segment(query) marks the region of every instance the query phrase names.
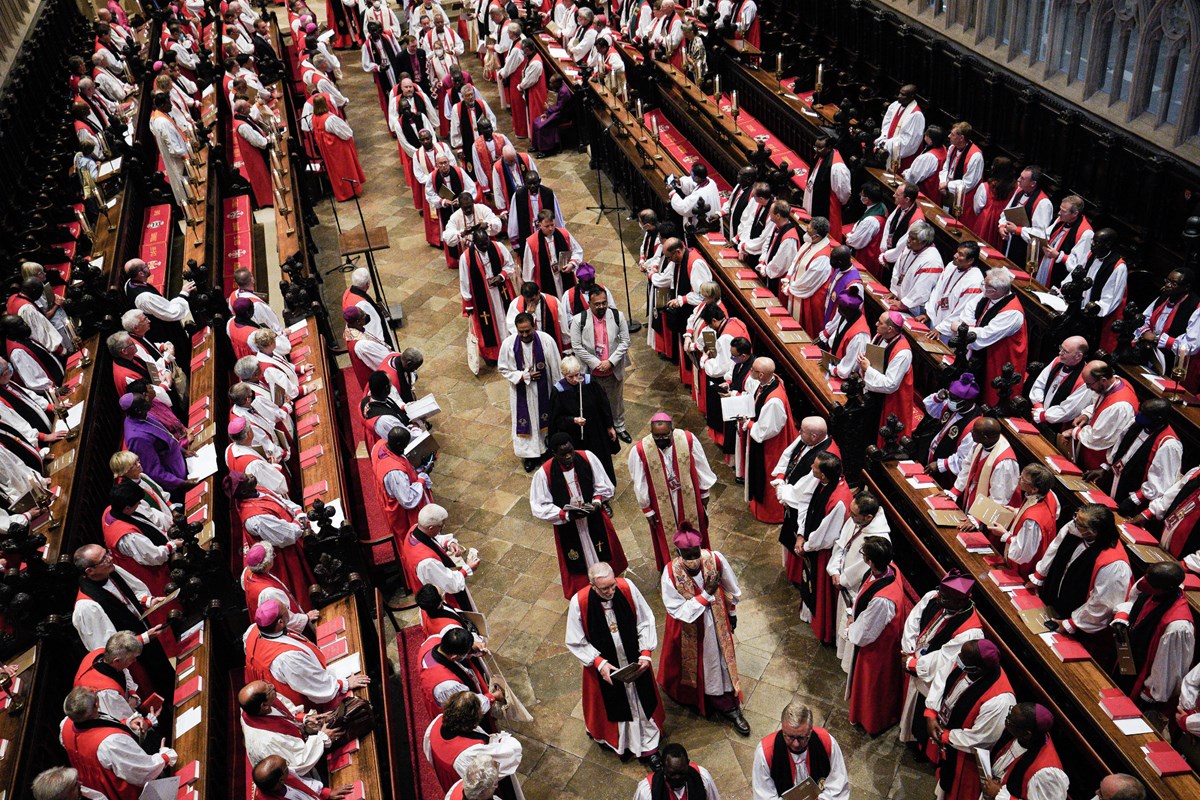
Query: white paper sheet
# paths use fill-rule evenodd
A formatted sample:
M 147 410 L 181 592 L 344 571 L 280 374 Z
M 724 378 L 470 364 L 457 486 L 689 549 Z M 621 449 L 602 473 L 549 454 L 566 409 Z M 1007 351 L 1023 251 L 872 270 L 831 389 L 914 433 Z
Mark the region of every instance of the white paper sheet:
M 755 404 L 753 395 L 746 393 L 721 398 L 722 417 L 724 421 L 731 421 L 739 417 L 755 418 Z
M 175 723 L 175 736 L 176 740 L 182 736 L 200 723 L 202 718 L 202 705 L 197 705 L 187 711 L 177 715 Z
M 429 394 L 405 405 L 405 411 L 411 420 L 424 419 L 437 414 L 441 411 L 440 407 L 433 394 Z
M 362 672 L 361 654 L 356 652 L 350 653 L 334 662 L 328 666 L 329 671 L 338 678 L 343 680 Z
M 1066 301 L 1062 298 L 1046 292 L 1034 291 L 1032 293 L 1046 306 L 1057 313 L 1061 313 L 1065 311 L 1067 307 Z
M 1154 732 L 1154 730 L 1143 717 L 1131 718 L 1133 719 L 1113 720 L 1116 726 L 1125 736 L 1147 734 Z
M 60 431 L 65 432 L 74 428 L 78 428 L 82 420 L 83 415 L 84 403 L 78 402 L 68 409 L 66 419 L 57 419 L 55 425 L 55 431 Z
M 217 456 L 215 444 L 211 442 L 204 446 L 192 457 L 187 458 L 188 479 L 195 481 L 202 480 L 217 473 Z

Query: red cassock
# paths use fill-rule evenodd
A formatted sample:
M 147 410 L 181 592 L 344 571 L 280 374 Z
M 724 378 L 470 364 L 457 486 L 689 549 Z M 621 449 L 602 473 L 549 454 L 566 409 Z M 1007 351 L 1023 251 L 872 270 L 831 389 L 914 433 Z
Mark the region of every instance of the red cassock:
M 236 359 L 252 355 L 256 352 L 250 346 L 250 337 L 260 329 L 259 324 L 242 322 L 235 318 L 231 318 L 228 322 L 226 328 Z
M 1006 787 L 1013 798 L 1030 798 L 1029 787 L 1030 781 L 1037 772 L 1047 768 L 1062 769 L 1062 763 L 1051 738 L 1047 733 L 1041 745 L 1031 745 L 1024 755 L 1012 760 L 1003 777 L 1002 785 Z M 992 763 L 995 764 L 1014 741 L 1006 731 L 992 750 Z
M 402 562 L 406 580 L 414 594 L 423 584 L 416 574 L 417 566 L 426 559 L 434 559 L 449 569 L 460 569 L 451 559 L 435 538 L 425 534 L 414 524 L 402 541 L 400 547 Z M 454 608 L 471 610 L 464 592 L 460 595 L 448 594 L 444 596 L 445 604 Z
M 1028 351 L 1028 332 L 1024 322 L 1020 329 L 1015 333 L 1005 337 L 984 349 L 986 366 L 983 384 L 983 403 L 994 406 L 999 400 L 999 390 L 992 385 L 992 379 L 1000 374 L 1005 363 L 1012 363 L 1016 375 L 1023 380 L 1026 372 Z M 986 298 L 979 300 L 977 308 L 977 325 L 985 325 L 1001 312 L 1012 310 L 1024 314 L 1020 299 L 1014 292 L 995 304 Z
M 110 550 L 115 564 L 125 570 L 144 583 L 154 596 L 161 596 L 165 594 L 164 590 L 170 578 L 168 565 L 144 565 L 119 551 L 118 542 L 126 536 L 133 534 L 142 534 L 154 544 L 165 544 L 166 538 L 161 532 L 153 529 L 149 525 L 141 526 L 131 519 L 117 518 L 110 507 L 105 509 L 102 515 L 102 531 L 106 547 Z
M 535 55 L 531 60 L 543 64 L 543 68 L 539 79 L 525 92 L 524 101 L 526 108 L 526 119 L 531 130 L 533 120 L 539 119 L 544 112 L 548 95 L 544 63 L 540 55 Z
M 1031 520 L 1037 524 L 1042 533 L 1042 540 L 1032 559 L 1027 564 L 1008 564 L 1013 568 L 1024 578 L 1028 578 L 1033 572 L 1036 565 L 1041 559 L 1057 532 L 1058 502 L 1054 494 L 1050 492 L 1041 500 L 1023 509 L 1011 526 L 1012 531 L 1019 531 L 1026 521 Z M 998 547 L 1002 552 L 1004 547 Z
M 697 708 L 702 715 L 707 713 L 703 656 L 704 631 L 702 618 L 692 623 L 685 623 L 668 614 L 666 618 L 657 682 L 667 695 L 680 704 Z M 735 693 L 741 698 L 741 694 L 728 607 L 723 588 L 718 585 L 715 599 L 712 603 L 713 617 L 716 622 L 718 644 L 729 670 Z M 699 593 L 697 583 L 703 584 L 705 578 L 712 573 L 720 574 L 721 564 L 715 553 L 703 549 L 701 571 L 694 579 L 686 575 L 679 559 L 674 559 L 667 567 L 672 573 L 676 590 L 687 600 L 693 598 Z
M 582 551 L 581 536 L 588 535 L 598 559 L 610 564 L 615 575 L 621 575 L 629 565 L 611 520 L 606 513 L 598 509 L 582 519 L 586 533 L 581 534 L 576 521 L 568 520 L 553 525 L 556 548 L 564 597 L 569 599 L 588 585 L 587 564 Z M 556 459 L 549 459 L 541 468 L 546 476 L 550 494 L 555 505 L 562 509 L 570 503 L 570 491 Z M 594 494 L 593 466 L 586 450 L 577 450 L 574 462 L 574 472 L 584 502 L 600 502 Z
M 304 552 L 302 541 L 298 540 L 295 544 L 283 547 L 274 547 L 275 556 L 274 567 L 275 573 L 286 585 L 298 602 L 305 608 L 311 608 L 309 589 L 315 579 Z M 265 515 L 287 522 L 294 522 L 294 517 L 291 511 L 276 499 L 268 494 L 260 493 L 254 497 L 237 500 L 237 514 L 243 525 L 243 544 L 247 549 L 259 541 L 244 526 L 244 522 L 255 516 Z
M 911 436 L 913 429 L 914 399 L 913 372 L 911 366 L 896 391 L 883 396 L 883 403 L 879 423 L 881 428 L 886 424 L 889 416 L 894 414 L 904 426 L 903 434 Z M 911 352 L 911 348 L 905 336 L 901 334 L 885 345 L 884 365 L 885 371 L 892 358 L 900 352 Z M 878 445 L 881 449 L 885 443 L 881 434 L 878 438 Z
M 270 669 L 272 663 L 278 656 L 291 652 L 306 652 L 312 655 L 322 668 L 328 668 L 328 663 L 320 647 L 304 637 L 286 630 L 281 636 L 269 638 L 264 637 L 257 625 L 252 625 L 245 640 L 245 681 L 263 680 L 275 687 L 279 695 L 288 699 L 294 705 L 312 708 L 321 706 L 274 676 Z M 338 701 L 337 697 L 325 706 L 333 707 Z
M 761 443 L 754 441 L 748 429 L 745 435 L 747 445 L 746 462 L 747 468 L 746 485 L 750 500 L 751 512 L 756 520 L 770 524 L 778 524 L 783 521 L 784 511 L 783 506 L 768 483 L 770 472 L 778 462 L 784 450 L 796 438 L 797 434 L 786 392 L 781 382 L 777 380 L 769 391 L 758 390 L 755 405 L 755 420 L 760 417 L 764 406 L 769 399 L 776 398 L 782 402 L 786 420 L 784 427 L 778 434 Z
M 807 298 L 796 298 L 794 306 L 799 305 L 798 319 L 805 331 L 814 337 L 820 333 L 824 326 L 826 300 L 831 282 L 827 280 L 814 294 Z M 803 258 L 806 265 L 811 263 L 822 257 L 828 257 L 832 250 L 833 245 L 828 243 L 821 248 L 810 252 L 805 249 L 808 245 L 802 245 L 797 258 Z
M 476 658 L 470 658 L 462 662 L 454 662 L 438 654 L 435 649 L 441 640 L 431 637 L 420 646 L 417 657 L 421 693 L 431 716 L 438 716 L 442 712 L 436 701 L 434 691 L 439 684 L 450 681 L 461 683 L 471 691 L 478 693 L 487 693 L 488 681 Z
M 1118 385 L 1096 401 L 1090 420 L 1095 421 L 1100 419 L 1102 413 L 1112 406 L 1121 403 L 1129 403 L 1136 412 L 1139 406 L 1139 401 L 1136 393 L 1132 386 L 1125 379 L 1117 378 Z M 1098 469 L 1105 463 L 1106 455 L 1104 451 L 1097 451 L 1079 445 L 1076 461 L 1083 470 Z
M 973 213 L 973 203 L 974 195 L 963 204 L 971 209 L 965 208 L 961 220 L 966 225 L 978 236 L 991 246 L 1003 250 L 1005 244 L 998 227 L 1003 211 L 1008 204 L 1008 200 L 1012 192 L 997 193 L 995 185 L 987 184 L 988 197 L 981 212 L 977 215 Z
M 477 340 L 480 354 L 485 359 L 496 361 L 506 334 L 505 317 L 508 303 L 515 295 L 511 280 L 501 271 L 504 263 L 497 242 L 491 241 L 483 258 L 477 248 L 471 247 L 466 252 L 468 275 L 472 296 L 469 312 L 464 312 L 470 318 L 472 329 Z M 505 277 L 504 283 L 499 286 L 499 303 L 494 303 L 487 281 L 494 276 Z
M 803 558 L 797 558 L 791 553 L 787 560 L 789 581 L 801 584 L 803 597 L 809 602 L 812 615 L 811 625 L 814 635 L 824 644 L 832 644 L 836 636 L 837 591 L 827 570 L 831 549 L 821 549 L 814 552 L 806 552 Z M 848 519 L 850 505 L 854 495 L 844 480 L 840 478 L 821 509 L 825 517 L 831 515 L 839 503 L 843 505 Z M 806 527 L 806 522 L 801 520 L 801 531 Z M 806 569 L 811 571 L 808 575 L 804 574 Z
M 70 765 L 78 772 L 80 782 L 111 800 L 138 800 L 143 787 L 124 781 L 100 762 L 97 752 L 100 745 L 111 736 L 130 736 L 130 731 L 117 721 L 98 720 L 87 727 L 79 728 L 69 719 L 64 722 L 61 734 Z
M 460 778 L 454 767 L 454 762 L 465 750 L 478 745 L 488 744 L 490 740 L 488 734 L 477 731 L 470 731 L 464 734 L 448 737 L 444 735 L 442 728 L 444 717 L 440 714 L 432 721 L 429 733 L 430 752 L 432 765 L 443 790 L 449 790 Z
M 611 685 L 603 683 L 595 664 L 582 668 L 582 706 L 586 730 L 590 738 L 606 743 L 615 750 L 619 749 L 620 737 L 619 721 L 630 721 L 631 716 L 624 684 L 618 681 Z M 593 589 L 587 585 L 576 594 L 585 636 L 608 662 L 616 666 L 616 647 L 623 647 L 628 663 L 634 663 L 640 655 L 649 655 L 649 651 L 637 651 L 636 615 L 635 606 L 628 582 L 618 577 L 616 585 L 623 604 L 614 596 L 614 613 L 617 619 L 618 629 L 615 636 L 603 623 L 604 615 L 601 610 L 598 618 L 604 630 L 595 630 L 589 626 L 589 612 Z M 644 712 L 648 712 L 661 731 L 664 722 L 665 713 L 652 671 L 648 669 L 633 683 Z M 592 609 L 593 614 L 600 609 Z
M 273 185 L 271 179 L 268 149 L 260 149 L 249 142 L 240 132 L 242 127 L 248 125 L 261 133 L 257 124 L 247 117 L 235 116 L 234 130 L 237 135 L 237 146 L 241 161 L 241 174 L 251 185 L 255 206 L 259 208 L 273 207 L 274 201 Z
M 417 472 L 408 459 L 397 455 L 387 448 L 387 440 L 378 440 L 372 448 L 370 453 L 378 499 L 388 521 L 392 535 L 400 542 L 416 524 L 420 509 L 431 502 L 431 495 L 423 481 L 419 480 Z M 386 491 L 384 484 L 385 475 L 395 470 L 402 471 L 407 477 L 411 485 L 422 487 L 422 496 L 417 506 L 411 509 L 406 508 Z
M 692 497 L 685 497 L 683 491 L 678 492 L 679 502 L 674 512 L 660 506 L 660 495 L 669 502 L 670 492 L 667 486 L 663 485 L 666 481 L 663 453 L 656 445 L 647 446 L 644 438 L 634 444 L 650 489 L 649 495 L 650 507 L 654 512 L 651 528 L 651 536 L 656 568 L 660 573 L 673 558 L 668 542 L 663 520 L 666 513 L 673 527 L 677 518 L 685 520 L 700 532 L 703 549 L 710 549 L 707 513 L 703 506 L 698 487 Z M 676 434 L 672 455 L 674 475 L 679 475 L 678 450 L 689 438 Z M 689 473 L 693 488 L 699 486 L 699 479 L 694 456 L 689 461 Z M 690 440 L 694 447 L 702 447 L 694 437 Z
M 870 644 L 857 648 L 853 658 L 848 686 L 849 722 L 861 725 L 868 734 L 876 735 L 897 723 L 900 719 L 905 689 L 905 676 L 899 660 L 900 641 L 904 623 L 911 611 L 913 605 L 907 591 L 906 582 L 900 573 L 893 566 L 885 575 L 877 579 L 868 576 L 855 601 L 853 611 L 856 616 L 863 611 L 874 597 L 883 597 L 895 604 L 896 614 L 876 640 Z
M 264 573 L 256 573 L 247 569 L 242 572 L 241 582 L 246 598 L 249 617 L 253 619 L 260 604 L 260 596 L 262 592 L 271 589 L 282 591 L 287 597 L 289 613 L 294 614 L 302 613 L 311 609 L 302 607 L 292 594 L 289 587 L 269 570 Z
M 981 786 L 974 752 L 965 752 L 946 744 L 943 758 L 938 766 L 938 775 L 944 800 L 978 800 L 981 794 Z M 969 687 L 951 711 L 948 729 L 966 729 L 972 727 L 983 704 L 1001 694 L 1014 692 L 1006 675 L 1001 671 L 992 684 L 979 695 L 963 716 L 957 705 L 968 701 L 965 694 L 973 692 Z M 947 680 L 947 694 L 960 669 L 954 669 Z M 947 775 L 948 770 L 953 774 Z
M 504 83 L 509 101 L 514 135 L 520 138 L 527 138 L 529 134 L 529 127 L 527 113 L 527 105 L 525 95 L 518 87 L 523 75 L 523 67 L 506 78 Z
M 357 150 L 353 138 L 345 140 L 326 129 L 326 123 L 332 114 L 315 115 L 313 122 L 313 130 L 337 201 L 348 200 L 362 193 L 362 185 L 367 181 L 359 161 Z M 346 179 L 359 182 L 350 184 Z

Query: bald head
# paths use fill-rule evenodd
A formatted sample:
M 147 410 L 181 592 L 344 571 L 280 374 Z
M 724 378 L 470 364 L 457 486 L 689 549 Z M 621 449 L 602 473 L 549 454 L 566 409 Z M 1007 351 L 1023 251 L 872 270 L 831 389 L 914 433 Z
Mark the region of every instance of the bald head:
M 987 417 L 983 417 L 975 421 L 972 430 L 974 440 L 985 448 L 989 448 L 995 445 L 1000 438 L 1001 430 L 999 422 L 995 419 Z
M 800 435 L 803 442 L 807 445 L 812 445 L 821 442 L 827 437 L 828 431 L 827 424 L 824 418 L 817 416 L 810 416 L 802 419 L 800 427 Z
M 762 383 L 773 377 L 775 373 L 775 363 L 771 358 L 765 357 L 759 357 L 754 360 L 752 364 L 752 373 L 758 373 L 754 376 Z
M 1098 789 L 1097 796 L 1102 800 L 1146 800 L 1146 791 L 1144 787 L 1137 779 L 1130 775 L 1117 773 L 1109 775 L 1102 779 Z
M 1089 350 L 1089 345 L 1085 337 L 1079 336 L 1073 336 L 1064 340 L 1059 349 L 1059 357 L 1061 362 L 1073 367 L 1079 364 L 1086 356 Z
M 1087 363 L 1083 369 L 1080 376 L 1089 389 L 1101 394 L 1108 390 L 1114 378 L 1114 372 L 1111 366 L 1101 360 L 1094 360 Z
M 237 698 L 240 708 L 253 715 L 261 714 L 263 705 L 269 695 L 271 687 L 265 681 L 257 680 L 249 683 L 240 690 Z

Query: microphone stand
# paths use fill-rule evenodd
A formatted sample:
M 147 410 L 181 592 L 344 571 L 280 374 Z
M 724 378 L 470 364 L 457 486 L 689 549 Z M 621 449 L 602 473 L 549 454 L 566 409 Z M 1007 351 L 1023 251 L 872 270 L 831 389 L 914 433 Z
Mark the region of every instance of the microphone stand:
M 623 213 L 628 209 L 620 204 L 619 195 L 614 181 L 613 187 L 614 199 L 619 204 L 610 207 L 605 205 L 603 197 L 603 183 L 600 163 L 593 153 L 592 164 L 596 172 L 598 189 L 600 200 L 600 206 L 590 207 L 586 210 L 598 210 L 597 222 L 609 211 L 616 211 L 617 229 L 620 245 L 619 249 L 622 263 L 622 270 L 626 299 L 626 310 L 629 333 L 634 334 L 642 329 L 642 323 L 632 318 L 632 308 L 629 288 L 627 258 L 625 245 L 623 237 Z M 603 132 L 607 133 L 614 126 L 610 124 Z

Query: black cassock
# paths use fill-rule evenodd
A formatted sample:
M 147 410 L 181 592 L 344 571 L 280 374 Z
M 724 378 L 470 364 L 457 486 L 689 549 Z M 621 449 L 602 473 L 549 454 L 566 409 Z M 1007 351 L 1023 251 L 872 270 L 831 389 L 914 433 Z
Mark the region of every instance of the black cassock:
M 614 425 L 611 410 L 606 394 L 589 374 L 579 386 L 573 385 L 563 379 L 554 384 L 550 402 L 550 433 L 561 432 L 568 434 L 575 448 L 586 450 L 594 454 L 601 463 L 610 479 L 616 481 L 612 457 L 612 443 L 607 430 Z M 573 420 L 580 415 L 587 420 L 582 430 Z M 580 413 L 580 393 L 581 389 L 583 393 L 582 402 L 582 413 Z

